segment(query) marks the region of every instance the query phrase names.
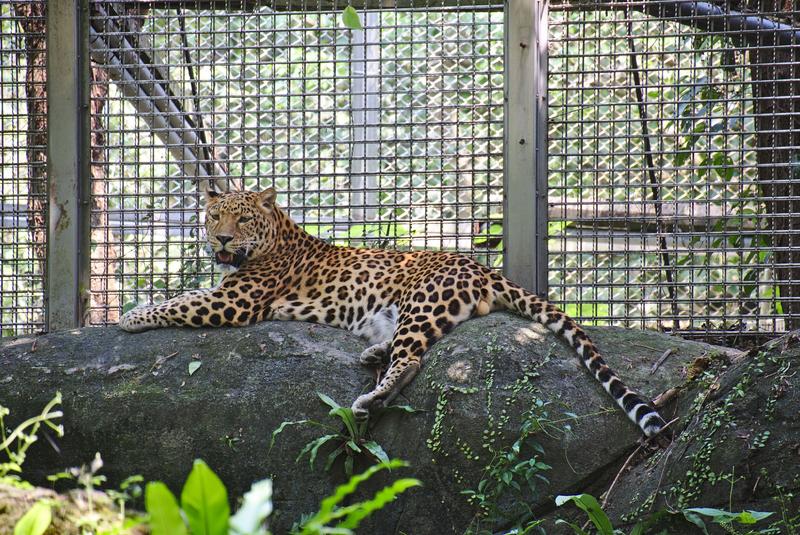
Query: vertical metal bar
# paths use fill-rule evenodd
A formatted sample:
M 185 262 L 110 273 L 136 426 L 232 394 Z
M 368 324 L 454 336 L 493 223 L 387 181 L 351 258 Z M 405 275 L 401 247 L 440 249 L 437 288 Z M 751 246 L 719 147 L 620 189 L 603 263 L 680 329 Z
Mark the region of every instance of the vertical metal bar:
M 47 326 L 50 331 L 82 326 L 89 290 L 89 157 L 88 87 L 89 73 L 86 33 L 88 29 L 88 0 L 50 0 L 47 12 L 47 53 L 48 189 L 47 292 Z
M 547 0 L 508 0 L 505 5 L 505 52 L 504 229 L 505 256 L 504 271 L 507 277 L 537 293 L 545 293 L 547 289 L 547 148 L 546 140 L 547 110 L 546 92 L 547 76 Z
M 353 52 L 353 80 L 351 84 L 352 124 L 352 162 L 350 167 L 351 207 L 350 205 L 351 222 L 363 223 L 377 219 L 377 176 L 379 171 L 378 152 L 380 112 L 380 15 L 379 11 L 370 10 L 365 12 L 365 29 L 353 32 L 352 44 Z

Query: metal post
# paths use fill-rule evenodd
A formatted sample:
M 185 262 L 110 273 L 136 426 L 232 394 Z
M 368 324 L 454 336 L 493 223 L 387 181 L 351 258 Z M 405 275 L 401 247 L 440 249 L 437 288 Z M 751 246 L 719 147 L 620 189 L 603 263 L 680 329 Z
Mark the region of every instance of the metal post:
M 351 175 L 351 221 L 359 223 L 375 220 L 377 216 L 377 176 L 379 171 L 378 152 L 380 114 L 380 11 L 367 11 L 365 17 L 365 29 L 353 31 L 353 73 L 351 105 L 353 129 Z
M 504 212 L 505 276 L 539 294 L 547 292 L 547 98 L 547 0 L 508 0 L 505 4 L 505 75 Z
M 49 225 L 47 243 L 47 326 L 49 331 L 81 327 L 88 302 L 90 245 L 89 124 L 88 92 L 89 70 L 87 41 L 88 21 L 88 0 L 49 0 L 47 8 L 47 102 L 48 146 L 47 150 L 48 206 Z

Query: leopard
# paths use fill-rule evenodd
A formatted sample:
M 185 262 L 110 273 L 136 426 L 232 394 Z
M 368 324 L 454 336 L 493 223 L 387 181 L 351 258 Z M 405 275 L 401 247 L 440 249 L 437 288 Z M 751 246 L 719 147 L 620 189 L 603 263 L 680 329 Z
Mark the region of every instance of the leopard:
M 276 204 L 277 191 L 273 188 L 256 191 L 220 191 L 206 187 L 205 232 L 214 261 L 227 271 L 215 288 L 190 290 L 159 303 L 134 308 L 123 315 L 118 325 L 125 331 L 136 332 L 172 326 L 203 327 L 243 326 L 266 320 L 288 320 L 318 323 L 348 330 L 366 339 L 368 346 L 359 356 L 360 363 L 379 369 L 373 389 L 357 397 L 351 406 L 354 416 L 363 423 L 370 413 L 389 404 L 419 372 L 429 348 L 463 321 L 503 309 L 545 326 L 573 349 L 584 366 L 647 438 L 660 434 L 666 424 L 655 408 L 614 373 L 580 325 L 550 302 L 468 256 L 449 251 L 372 249 L 335 245 L 308 233 Z

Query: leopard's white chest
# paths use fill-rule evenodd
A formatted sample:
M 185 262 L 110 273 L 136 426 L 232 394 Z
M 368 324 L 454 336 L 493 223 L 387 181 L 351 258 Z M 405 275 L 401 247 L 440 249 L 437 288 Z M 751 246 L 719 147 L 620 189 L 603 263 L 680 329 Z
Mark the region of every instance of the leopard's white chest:
M 350 330 L 368 340 L 370 344 L 376 344 L 391 340 L 396 329 L 398 316 L 398 309 L 396 305 L 392 305 L 383 308 L 376 313 L 371 313 L 364 320 L 353 326 Z

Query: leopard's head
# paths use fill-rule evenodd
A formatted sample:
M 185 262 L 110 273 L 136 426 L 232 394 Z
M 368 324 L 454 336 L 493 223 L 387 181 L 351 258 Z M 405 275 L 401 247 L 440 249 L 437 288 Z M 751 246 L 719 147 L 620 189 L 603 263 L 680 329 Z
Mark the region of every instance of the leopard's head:
M 277 209 L 275 205 L 276 191 L 272 188 L 257 192 L 242 191 L 221 193 L 211 189 L 206 189 L 206 214 L 205 225 L 208 242 L 213 252 L 215 261 L 219 264 L 237 268 L 249 259 L 256 258 L 269 253 L 274 246 L 277 232 L 274 213 Z

